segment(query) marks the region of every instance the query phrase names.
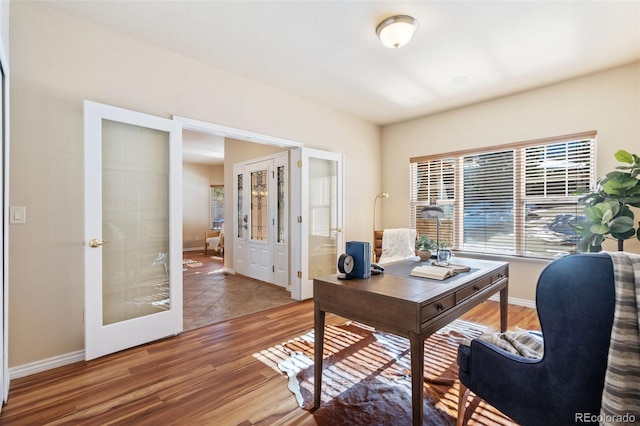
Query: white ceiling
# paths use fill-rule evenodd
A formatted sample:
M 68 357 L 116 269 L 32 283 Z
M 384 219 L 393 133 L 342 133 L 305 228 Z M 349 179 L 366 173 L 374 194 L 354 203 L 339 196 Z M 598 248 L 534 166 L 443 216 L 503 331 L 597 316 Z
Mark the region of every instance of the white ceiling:
M 640 60 L 640 1 L 496 1 L 365 1 L 267 1 L 53 1 L 45 2 L 50 7 L 196 59 L 211 65 L 353 115 L 380 126 L 549 84 Z M 387 49 L 375 36 L 376 23 L 394 14 L 409 14 L 420 23 L 413 40 L 402 49 Z
M 183 130 L 182 136 L 183 140 L 183 151 L 182 149 L 183 162 L 203 164 L 214 165 L 220 165 L 224 163 L 224 137 L 217 135 L 210 134 L 188 130 Z

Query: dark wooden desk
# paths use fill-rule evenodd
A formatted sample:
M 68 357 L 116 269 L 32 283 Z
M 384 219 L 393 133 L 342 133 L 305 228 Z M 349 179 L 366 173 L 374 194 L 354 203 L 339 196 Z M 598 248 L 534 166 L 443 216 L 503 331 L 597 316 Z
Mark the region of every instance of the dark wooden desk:
M 424 339 L 500 290 L 501 331 L 505 331 L 507 327 L 508 281 L 508 263 L 455 257 L 455 263 L 471 266 L 472 270 L 441 281 L 410 277 L 408 271 L 422 262 L 406 261 L 386 265 L 384 274 L 375 276 L 368 279 L 340 280 L 334 275 L 314 279 L 315 335 L 314 354 L 314 407 L 319 408 L 321 401 L 325 313 L 329 312 L 408 338 L 410 342 L 413 425 L 422 425 L 423 413 Z

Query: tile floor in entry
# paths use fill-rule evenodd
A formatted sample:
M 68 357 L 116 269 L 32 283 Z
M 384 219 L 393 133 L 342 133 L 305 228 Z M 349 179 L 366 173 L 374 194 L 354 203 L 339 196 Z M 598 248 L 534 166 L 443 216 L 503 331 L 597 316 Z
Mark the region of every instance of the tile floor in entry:
M 295 302 L 288 291 L 280 287 L 241 276 L 222 273 L 223 259 L 217 256 L 205 255 L 203 251 L 185 251 L 183 255 L 183 318 L 185 331 L 228 320 L 252 313 Z

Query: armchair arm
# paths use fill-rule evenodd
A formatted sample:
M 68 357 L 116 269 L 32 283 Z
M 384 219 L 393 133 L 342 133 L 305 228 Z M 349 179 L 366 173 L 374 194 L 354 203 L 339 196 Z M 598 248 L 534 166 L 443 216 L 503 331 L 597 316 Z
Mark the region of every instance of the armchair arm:
M 482 340 L 474 339 L 469 347 L 460 346 L 458 350 L 459 377 L 461 382 L 472 391 L 480 396 L 487 402 L 503 412 L 509 412 L 515 422 L 534 424 L 531 420 L 536 419 L 540 412 L 544 410 L 552 410 L 555 404 L 552 397 L 553 389 L 542 389 L 538 384 L 549 384 L 554 382 L 543 359 L 532 359 L 513 354 Z M 528 403 L 522 405 L 523 400 Z

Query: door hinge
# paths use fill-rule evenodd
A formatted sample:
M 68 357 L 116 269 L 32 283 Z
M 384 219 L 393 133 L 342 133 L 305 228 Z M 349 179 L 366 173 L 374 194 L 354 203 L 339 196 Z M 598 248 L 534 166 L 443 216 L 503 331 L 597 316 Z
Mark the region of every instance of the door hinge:
M 301 279 L 302 277 L 302 272 L 300 271 L 297 272 L 297 277 Z
M 297 221 L 298 223 L 302 223 L 302 216 L 298 216 Z
M 302 160 L 298 160 L 297 164 L 298 168 L 302 168 Z
M 275 267 L 276 266 L 272 265 L 272 272 L 275 272 Z

